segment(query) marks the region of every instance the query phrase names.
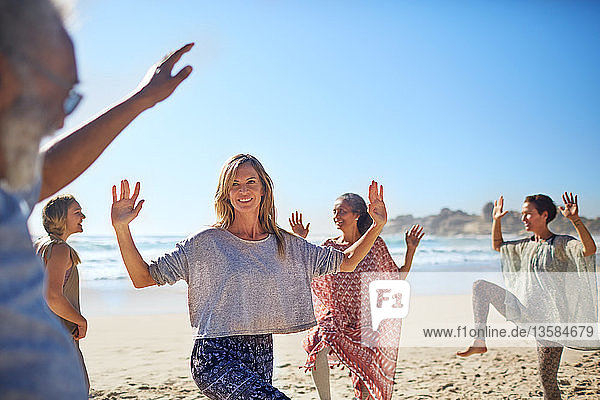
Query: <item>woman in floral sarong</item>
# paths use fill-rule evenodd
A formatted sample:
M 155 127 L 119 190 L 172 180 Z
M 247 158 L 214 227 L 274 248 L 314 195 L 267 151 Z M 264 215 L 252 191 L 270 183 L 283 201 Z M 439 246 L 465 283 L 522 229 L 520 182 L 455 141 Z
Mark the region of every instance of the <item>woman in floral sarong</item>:
M 329 363 L 335 364 L 340 362 L 350 370 L 355 396 L 362 399 L 390 400 L 392 393 L 400 335 L 401 321 L 397 319 L 384 320 L 376 331 L 371 330 L 370 321 L 364 316 L 370 316 L 369 305 L 364 293 L 369 274 L 376 274 L 381 278 L 383 273 L 387 278 L 404 279 L 410 270 L 414 253 L 424 233 L 420 225 L 415 225 L 405 235 L 407 246 L 404 267 L 398 268 L 391 256 L 383 239 L 378 237 L 370 251 L 353 272 L 320 277 L 312 280 L 312 291 L 315 314 L 318 325 L 310 330 L 302 345 L 308 354 L 305 368 L 310 369 L 321 400 L 330 399 L 329 370 Z M 361 237 L 372 222 L 363 199 L 358 194 L 348 193 L 339 197 L 334 204 L 333 219 L 336 227 L 343 232 L 339 237 L 327 239 L 322 245 L 343 251 Z M 293 231 L 299 236 L 307 237 L 309 225 L 303 226 L 302 214 L 295 212 L 289 221 Z

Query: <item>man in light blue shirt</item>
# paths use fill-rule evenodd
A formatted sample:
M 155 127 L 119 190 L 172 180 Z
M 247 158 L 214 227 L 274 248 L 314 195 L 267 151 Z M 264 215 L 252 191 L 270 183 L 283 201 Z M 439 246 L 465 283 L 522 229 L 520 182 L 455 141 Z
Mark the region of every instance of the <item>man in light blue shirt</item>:
M 120 132 L 142 112 L 168 97 L 191 72 L 191 66 L 186 66 L 173 77 L 171 73 L 175 62 L 194 45 L 188 44 L 154 67 L 136 92 L 83 127 L 53 142 L 40 152 L 39 147 L 42 138 L 63 125 L 65 117 L 77 106 L 82 96 L 73 88 L 78 81 L 73 45 L 54 6 L 47 0 L 0 0 L 0 399 L 87 399 L 87 390 L 80 364 L 70 337 L 46 305 L 44 298 L 44 270 L 40 259 L 35 255 L 27 226 L 27 220 L 36 202 L 51 196 L 75 179 L 89 167 Z

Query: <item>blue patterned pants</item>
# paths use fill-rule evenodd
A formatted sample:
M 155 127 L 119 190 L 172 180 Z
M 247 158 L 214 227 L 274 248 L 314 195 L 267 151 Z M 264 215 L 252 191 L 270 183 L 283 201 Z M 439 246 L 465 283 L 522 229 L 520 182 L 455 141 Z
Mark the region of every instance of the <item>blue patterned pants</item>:
M 272 334 L 250 335 L 200 339 L 196 340 L 191 357 L 191 369 L 194 380 L 204 395 L 215 400 L 235 400 L 239 399 L 256 400 L 281 400 L 289 398 L 272 386 L 273 358 Z

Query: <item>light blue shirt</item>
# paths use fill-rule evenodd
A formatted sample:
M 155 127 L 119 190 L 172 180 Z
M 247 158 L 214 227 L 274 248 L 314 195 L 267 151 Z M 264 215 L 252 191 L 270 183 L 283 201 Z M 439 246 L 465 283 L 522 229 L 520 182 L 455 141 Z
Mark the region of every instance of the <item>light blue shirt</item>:
M 46 305 L 44 297 L 44 268 L 40 258 L 35 255 L 30 235 L 27 226 L 27 220 L 37 200 L 40 187 L 39 183 L 30 190 L 21 194 L 8 193 L 0 188 L 0 399 L 87 399 L 87 390 L 81 365 L 72 339 Z

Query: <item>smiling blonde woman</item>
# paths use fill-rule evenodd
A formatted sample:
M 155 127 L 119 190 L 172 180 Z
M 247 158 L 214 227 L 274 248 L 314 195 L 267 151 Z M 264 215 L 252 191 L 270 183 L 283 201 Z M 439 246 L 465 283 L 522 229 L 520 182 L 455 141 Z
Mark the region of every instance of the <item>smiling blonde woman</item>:
M 363 237 L 343 252 L 334 249 L 314 245 L 279 228 L 276 223 L 272 181 L 257 158 L 247 154 L 239 154 L 229 159 L 222 168 L 215 197 L 216 224 L 177 244 L 177 249 L 150 263 L 145 262 L 136 247 L 129 229 L 129 223 L 138 216 L 144 200 L 137 201 L 141 185 L 137 183 L 131 197 L 128 181 L 122 181 L 119 198 L 114 185 L 111 217 L 125 266 L 135 287 L 171 284 L 183 279 L 188 285 L 188 298 L 190 321 L 197 331 L 191 359 L 192 376 L 203 394 L 212 399 L 289 399 L 272 385 L 273 357 L 272 334 L 298 332 L 314 326 L 315 322 L 309 282 L 315 277 L 340 271 L 352 271 L 369 251 L 387 220 L 382 188 L 373 180 L 369 188 L 370 213 L 374 221 Z

